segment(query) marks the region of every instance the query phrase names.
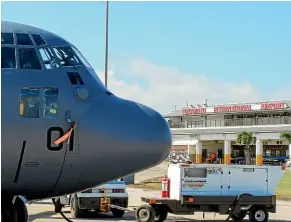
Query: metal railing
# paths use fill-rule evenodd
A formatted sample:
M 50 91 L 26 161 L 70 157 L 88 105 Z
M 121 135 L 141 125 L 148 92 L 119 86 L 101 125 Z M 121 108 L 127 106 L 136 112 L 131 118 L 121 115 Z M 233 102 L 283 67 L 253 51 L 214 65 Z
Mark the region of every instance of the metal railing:
M 253 118 L 233 119 L 228 119 L 220 120 L 222 119 L 212 120 L 208 120 L 190 121 L 186 121 L 175 123 L 173 122 L 169 124 L 170 128 L 187 128 L 208 127 L 214 127 L 241 126 L 245 126 L 266 125 L 276 125 L 291 124 L 291 117 L 287 116 L 289 117 L 261 117 Z

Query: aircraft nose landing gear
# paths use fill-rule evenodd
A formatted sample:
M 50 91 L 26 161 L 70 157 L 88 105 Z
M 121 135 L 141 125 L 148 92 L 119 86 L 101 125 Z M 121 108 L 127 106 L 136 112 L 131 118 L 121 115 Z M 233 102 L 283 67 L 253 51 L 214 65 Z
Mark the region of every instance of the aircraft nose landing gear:
M 10 197 L 10 198 L 2 196 L 1 205 L 1 221 L 4 222 L 27 222 L 28 220 L 28 215 L 26 206 L 24 202 L 18 196 L 15 200 L 14 204 L 12 203 L 12 199 L 14 199 Z

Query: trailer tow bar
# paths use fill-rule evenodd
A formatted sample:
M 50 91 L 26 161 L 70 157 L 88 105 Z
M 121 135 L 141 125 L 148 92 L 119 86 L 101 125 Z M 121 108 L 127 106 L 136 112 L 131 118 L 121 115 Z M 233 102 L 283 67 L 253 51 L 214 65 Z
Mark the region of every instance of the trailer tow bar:
M 112 209 L 116 209 L 128 212 L 135 212 L 136 208 L 133 208 L 133 210 L 126 208 L 125 208 L 115 205 L 110 204 L 110 208 Z
M 226 217 L 226 221 L 230 221 L 228 220 L 230 219 L 232 214 L 236 207 L 236 206 L 238 203 L 241 197 L 246 196 L 253 196 L 251 195 L 246 193 L 242 193 L 244 194 L 241 194 L 238 196 L 237 197 L 234 201 L 232 205 L 231 204 L 231 209 L 227 218 Z
M 59 214 L 68 222 L 73 222 L 73 221 L 66 217 L 62 211 L 60 211 Z M 56 204 L 55 200 L 56 199 L 52 198 L 52 201 L 55 207 L 57 207 Z

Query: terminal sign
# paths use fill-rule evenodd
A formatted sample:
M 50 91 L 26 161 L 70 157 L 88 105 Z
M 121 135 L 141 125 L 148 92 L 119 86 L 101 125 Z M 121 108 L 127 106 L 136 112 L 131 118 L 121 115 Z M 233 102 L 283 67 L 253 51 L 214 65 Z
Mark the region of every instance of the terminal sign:
M 261 110 L 269 110 L 284 109 L 285 107 L 285 103 L 283 102 L 274 102 L 272 103 L 262 103 L 261 106 Z
M 284 101 L 279 101 L 275 102 L 269 102 L 253 104 L 244 104 L 228 105 L 224 105 L 208 107 L 199 107 L 187 108 L 183 109 L 183 115 L 208 114 L 206 113 L 228 113 L 243 112 L 261 110 L 277 110 L 284 109 L 288 106 L 287 105 Z
M 236 112 L 245 111 L 249 111 L 253 110 L 251 105 L 228 105 L 226 106 L 222 106 L 214 107 L 214 111 L 215 113 L 220 112 Z
M 196 114 L 202 114 L 206 113 L 206 108 L 186 108 L 188 109 L 183 109 L 183 114 L 187 115 Z

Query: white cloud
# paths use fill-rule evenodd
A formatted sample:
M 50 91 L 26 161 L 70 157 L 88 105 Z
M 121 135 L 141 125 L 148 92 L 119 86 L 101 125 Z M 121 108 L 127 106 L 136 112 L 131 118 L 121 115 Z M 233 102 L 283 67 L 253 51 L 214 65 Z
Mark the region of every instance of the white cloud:
M 109 68 L 108 77 L 108 87 L 112 92 L 120 97 L 136 101 L 144 104 L 156 109 L 162 113 L 172 112 L 176 104 L 177 110 L 185 106 L 187 100 L 189 104 L 201 104 L 207 97 L 209 105 L 216 104 L 244 102 L 249 102 L 260 101 L 261 97 L 260 93 L 247 79 L 240 82 L 230 82 L 223 78 L 211 79 L 202 74 L 189 73 L 185 73 L 173 67 L 165 66 L 152 63 L 144 59 L 134 59 L 126 58 L 113 63 Z M 104 83 L 104 72 L 98 72 L 100 78 Z M 282 94 L 278 92 L 278 96 Z

